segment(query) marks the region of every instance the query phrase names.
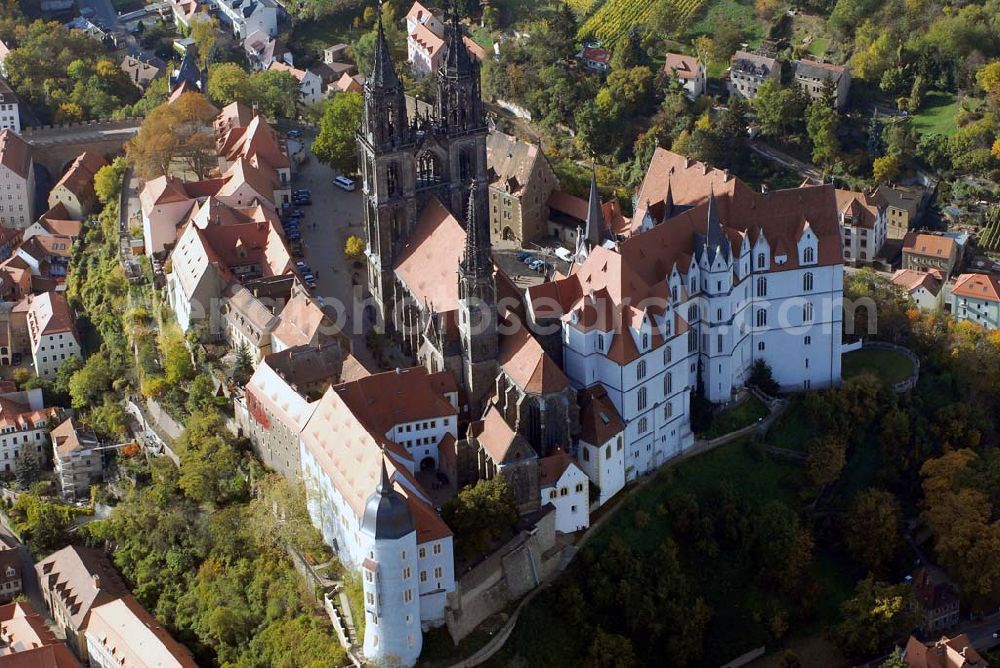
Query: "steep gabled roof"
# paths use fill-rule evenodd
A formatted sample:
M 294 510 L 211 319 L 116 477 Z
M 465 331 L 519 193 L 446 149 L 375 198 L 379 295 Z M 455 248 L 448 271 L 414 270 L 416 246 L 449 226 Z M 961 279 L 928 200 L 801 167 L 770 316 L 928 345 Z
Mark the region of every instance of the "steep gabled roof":
M 32 158 L 30 145 L 10 129 L 5 129 L 0 132 L 0 164 L 10 170 L 22 179 L 28 179 L 32 166 Z
M 559 365 L 544 351 L 539 343 L 525 326 L 519 326 L 514 333 L 502 338 L 499 361 L 502 369 L 514 383 L 526 393 L 545 394 L 560 391 L 568 386 L 569 382 Z
M 968 273 L 959 276 L 956 280 L 951 292 L 955 296 L 991 301 L 1000 302 L 1000 284 L 996 276 L 986 274 Z

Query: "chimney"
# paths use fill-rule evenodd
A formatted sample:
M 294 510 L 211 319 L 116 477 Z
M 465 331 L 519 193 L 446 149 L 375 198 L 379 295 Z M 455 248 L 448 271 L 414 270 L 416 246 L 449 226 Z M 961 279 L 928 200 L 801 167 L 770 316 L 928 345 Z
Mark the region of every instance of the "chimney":
M 100 575 L 96 574 L 93 574 L 92 577 L 95 589 L 100 589 L 101 585 L 101 580 Z

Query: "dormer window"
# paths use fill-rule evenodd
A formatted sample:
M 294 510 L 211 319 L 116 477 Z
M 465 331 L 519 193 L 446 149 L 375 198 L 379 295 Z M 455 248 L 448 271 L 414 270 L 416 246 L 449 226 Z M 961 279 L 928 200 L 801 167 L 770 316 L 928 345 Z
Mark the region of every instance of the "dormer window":
M 757 255 L 757 268 L 762 270 L 765 266 L 765 256 L 762 252 Z
M 814 248 L 810 246 L 805 249 L 803 254 L 805 263 L 810 263 L 810 264 L 815 262 L 815 252 Z
M 648 333 L 643 333 L 642 338 L 642 346 L 643 350 L 645 350 L 649 348 L 649 337 Z

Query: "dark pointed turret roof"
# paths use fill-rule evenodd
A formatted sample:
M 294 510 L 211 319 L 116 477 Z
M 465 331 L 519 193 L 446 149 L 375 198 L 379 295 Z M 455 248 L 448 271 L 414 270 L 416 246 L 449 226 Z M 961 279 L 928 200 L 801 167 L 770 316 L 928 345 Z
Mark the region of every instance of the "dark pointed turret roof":
M 443 67 L 448 75 L 455 76 L 463 76 L 472 74 L 472 59 L 465 44 L 457 10 L 453 8 L 450 13 L 447 39 L 448 49 Z
M 592 169 L 592 177 L 591 181 L 586 224 L 585 236 L 592 248 L 601 245 L 604 235 L 604 217 L 596 180 L 596 171 Z
M 716 249 L 721 249 L 724 258 L 728 260 L 730 256 L 730 246 L 722 227 L 718 211 L 718 207 L 714 193 L 714 188 L 711 188 L 708 202 L 706 244 L 708 254 L 709 262 L 714 262 Z
M 381 12 L 381 3 L 379 2 L 376 9 L 377 13 L 377 36 L 373 61 L 372 74 L 365 83 L 374 88 L 395 88 L 401 85 L 393 62 L 390 50 L 385 34 Z
M 381 460 L 381 477 L 374 493 L 370 495 L 367 501 L 362 522 L 362 528 L 373 535 L 375 539 L 397 539 L 407 535 L 415 530 L 414 521 L 405 498 L 393 488 L 388 474 L 383 451 L 383 456 Z
M 488 227 L 479 205 L 478 199 L 479 187 L 474 179 L 470 184 L 466 215 L 466 235 L 465 254 L 461 263 L 461 267 L 464 274 L 470 276 L 482 277 L 492 275 L 492 263 L 490 255 L 490 244 Z

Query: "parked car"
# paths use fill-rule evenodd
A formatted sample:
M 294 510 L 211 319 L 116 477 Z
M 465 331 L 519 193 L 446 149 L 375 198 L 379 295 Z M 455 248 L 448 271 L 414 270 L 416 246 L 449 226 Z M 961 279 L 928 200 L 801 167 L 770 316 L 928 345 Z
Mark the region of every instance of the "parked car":
M 12 364 L 16 366 L 21 364 L 23 359 L 22 353 L 18 352 L 12 353 Z
M 309 198 L 297 198 L 293 201 L 298 205 L 305 205 L 307 206 L 312 204 L 312 200 Z
M 293 195 L 298 196 L 311 196 L 311 190 L 307 189 L 297 189 L 293 191 Z
M 305 262 L 300 260 L 295 262 L 296 267 L 300 269 L 301 270 L 308 270 L 308 266 Z
M 527 252 L 521 251 L 523 252 L 519 252 L 516 256 L 516 259 L 521 262 L 525 262 L 527 259 L 531 257 L 531 254 Z
M 573 255 L 571 251 L 563 247 L 555 248 L 555 255 L 559 258 L 567 262 L 572 261 Z
M 535 259 L 527 265 L 534 270 L 540 272 L 544 271 L 546 266 L 545 262 L 539 259 Z
M 293 129 L 287 132 L 287 138 L 296 139 L 301 138 L 303 134 L 300 129 Z
M 303 257 L 304 255 L 303 249 L 301 243 L 298 241 L 290 241 L 290 249 L 294 257 Z
M 537 258 L 536 258 L 530 254 L 528 254 L 520 261 L 529 266 L 532 262 L 536 261 Z
M 334 185 L 346 191 L 354 191 L 356 187 L 355 181 L 351 179 L 344 176 L 337 176 L 334 180 Z

